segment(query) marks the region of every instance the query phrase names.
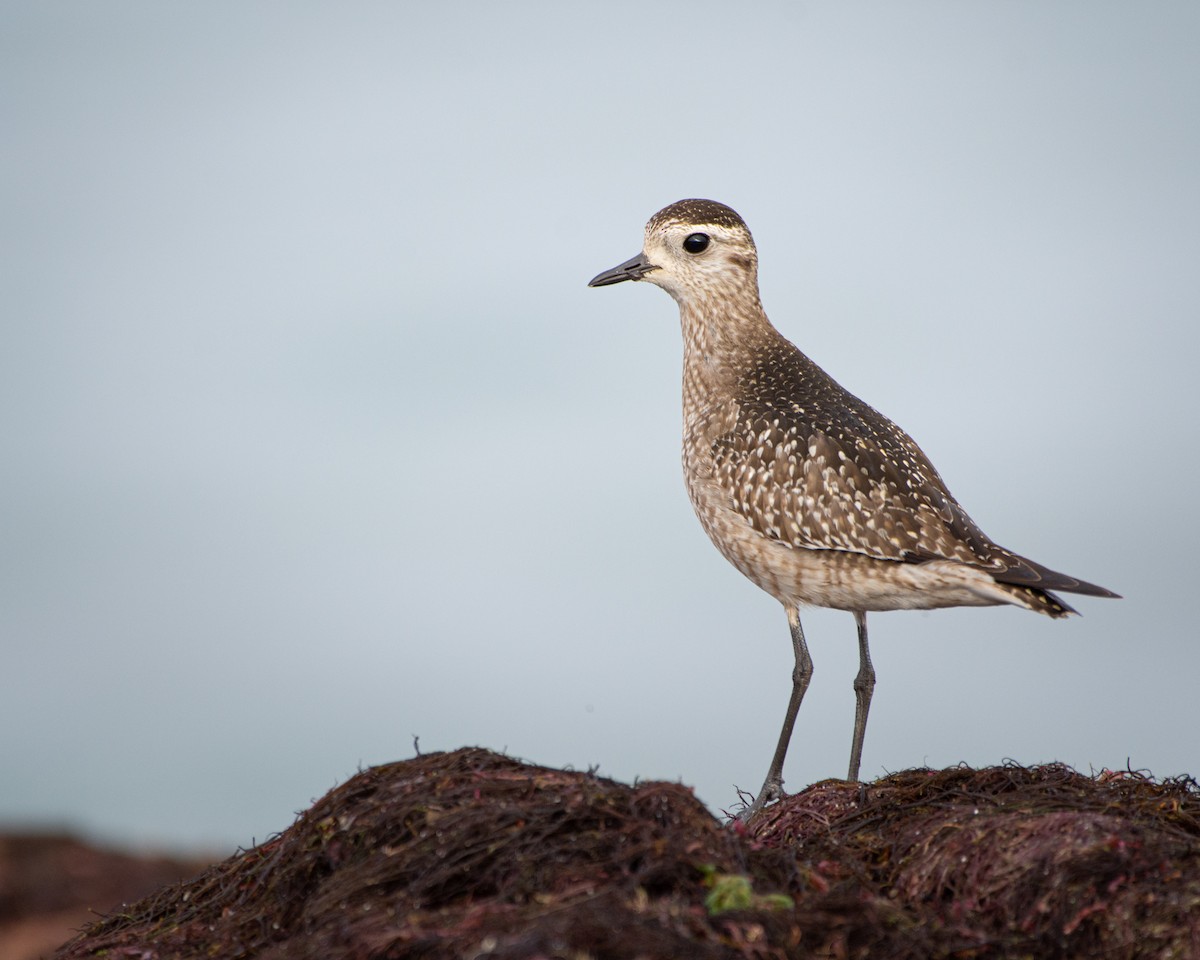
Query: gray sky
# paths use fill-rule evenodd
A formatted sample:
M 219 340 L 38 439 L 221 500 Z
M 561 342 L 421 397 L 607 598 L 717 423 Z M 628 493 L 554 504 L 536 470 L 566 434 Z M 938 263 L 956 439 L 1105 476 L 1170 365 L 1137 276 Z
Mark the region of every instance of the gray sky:
M 70 824 L 115 841 L 226 848 L 264 838 L 357 768 L 431 750 L 475 744 L 623 778 L 681 779 L 716 809 L 762 781 L 789 691 L 791 652 L 783 610 L 724 562 L 695 523 L 679 477 L 679 326 L 673 302 L 648 284 L 589 291 L 587 279 L 637 252 L 647 217 L 683 196 L 717 198 L 745 216 L 759 244 L 764 302 L 776 326 L 839 380 L 912 433 L 977 523 L 1008 548 L 1126 595 L 1122 602 L 1078 598 L 1083 617 L 1057 623 L 1010 607 L 871 616 L 878 683 L 863 760 L 864 777 L 921 764 L 1065 761 L 1081 769 L 1133 765 L 1164 775 L 1200 771 L 1195 689 L 1200 657 L 1190 603 L 1200 522 L 1187 497 L 1200 466 L 1196 361 L 1200 274 L 1200 9 L 1193 3 L 1037 3 L 629 4 L 4 3 L 0 8 L 0 272 L 6 304 L 0 360 L 0 824 Z M 785 771 L 790 788 L 844 773 L 853 717 L 854 623 L 847 613 L 812 611 L 803 617 L 817 668 Z

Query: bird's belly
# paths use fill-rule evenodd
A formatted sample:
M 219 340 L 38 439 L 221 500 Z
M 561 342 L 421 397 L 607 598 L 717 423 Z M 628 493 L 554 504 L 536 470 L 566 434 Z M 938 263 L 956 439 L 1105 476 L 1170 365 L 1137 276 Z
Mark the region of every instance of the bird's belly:
M 692 504 L 700 523 L 716 547 L 744 576 L 785 605 L 811 605 L 846 610 L 873 611 L 992 605 L 1007 601 L 997 593 L 995 582 L 986 572 L 951 560 L 911 563 L 874 558 L 850 551 L 798 548 L 763 535 L 729 505 L 726 495 L 715 486 L 701 479 L 689 478 L 687 485 Z

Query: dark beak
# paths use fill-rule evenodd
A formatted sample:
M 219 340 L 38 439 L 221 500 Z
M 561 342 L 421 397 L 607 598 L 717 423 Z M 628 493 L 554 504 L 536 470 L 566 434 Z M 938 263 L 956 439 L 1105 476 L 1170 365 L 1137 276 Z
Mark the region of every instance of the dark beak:
M 639 280 L 647 273 L 658 268 L 647 260 L 643 253 L 638 255 L 613 268 L 599 274 L 589 282 L 588 287 L 596 287 L 613 284 L 629 280 Z

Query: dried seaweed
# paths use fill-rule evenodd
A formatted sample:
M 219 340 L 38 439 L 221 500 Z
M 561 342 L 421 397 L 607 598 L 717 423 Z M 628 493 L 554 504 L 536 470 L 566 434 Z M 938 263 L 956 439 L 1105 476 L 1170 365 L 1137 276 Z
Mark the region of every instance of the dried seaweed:
M 1200 956 L 1200 792 L 1189 778 L 1159 782 L 1133 772 L 1086 777 L 1062 766 L 905 771 L 866 785 L 827 780 L 769 807 L 749 828 L 723 826 L 681 785 L 657 782 L 628 786 L 587 773 L 541 768 L 476 748 L 367 769 L 320 800 L 284 833 L 95 924 L 61 949 L 57 957 L 232 958 L 519 958 L 1050 957 L 1162 958 Z

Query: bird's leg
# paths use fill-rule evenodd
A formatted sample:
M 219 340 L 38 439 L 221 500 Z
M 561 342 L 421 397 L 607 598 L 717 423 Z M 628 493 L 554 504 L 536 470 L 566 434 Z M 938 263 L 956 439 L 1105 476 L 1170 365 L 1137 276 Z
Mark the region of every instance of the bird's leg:
M 782 770 L 797 714 L 813 672 L 813 666 L 800 622 L 798 608 L 790 605 L 787 611 L 795 657 L 795 663 L 792 677 L 793 685 L 779 740 L 768 772 L 761 789 L 753 802 L 738 815 L 737 819 L 745 824 L 768 803 L 784 796 Z
M 852 747 L 849 764 L 848 781 L 858 781 L 862 749 L 869 708 L 875 684 L 875 674 L 869 652 L 865 611 L 855 611 L 860 659 L 860 667 L 853 684 L 856 696 L 856 708 Z

